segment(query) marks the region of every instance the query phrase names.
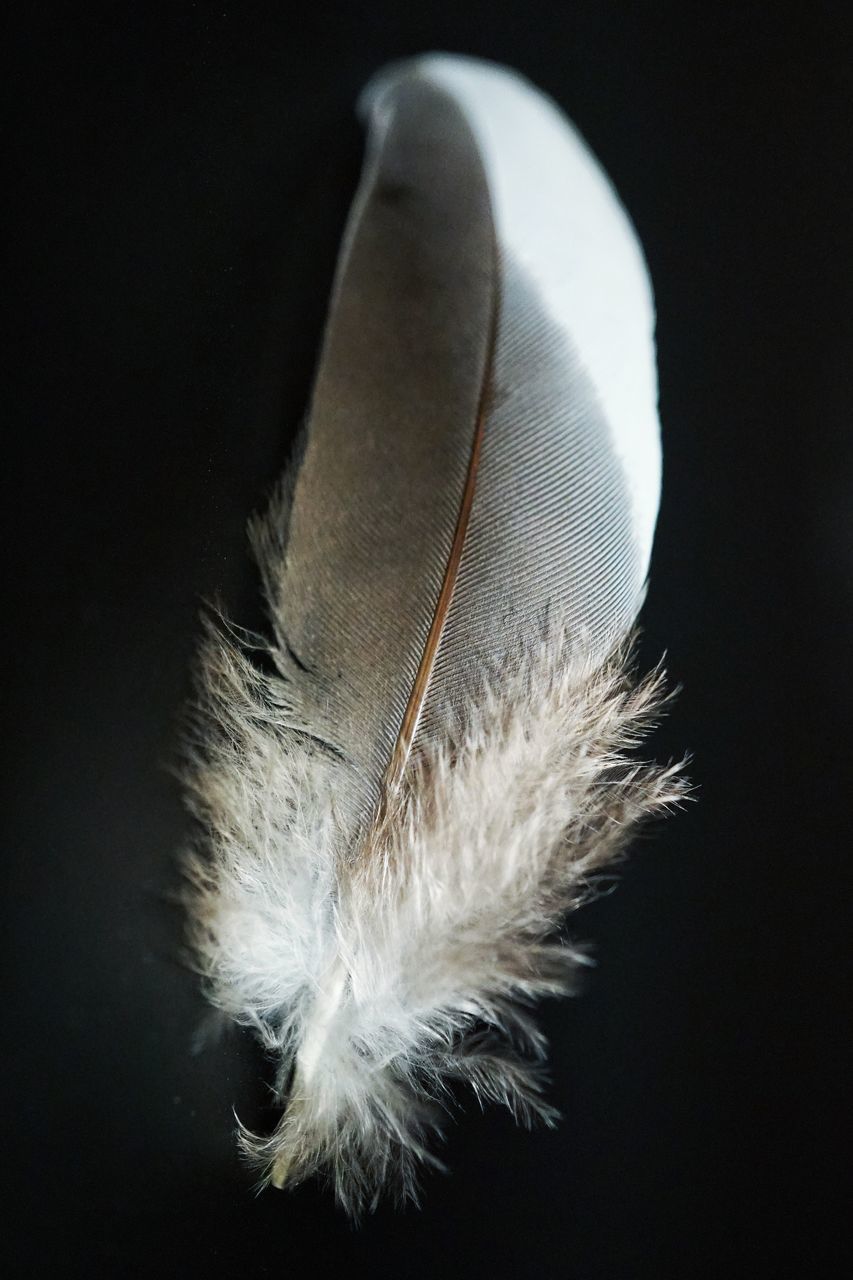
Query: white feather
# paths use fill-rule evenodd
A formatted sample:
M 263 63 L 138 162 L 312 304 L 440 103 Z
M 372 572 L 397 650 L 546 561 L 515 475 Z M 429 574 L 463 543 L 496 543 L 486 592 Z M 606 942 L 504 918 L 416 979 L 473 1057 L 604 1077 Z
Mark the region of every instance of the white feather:
M 413 1195 L 418 1163 L 435 1161 L 425 1142 L 459 1080 L 523 1118 L 554 1116 L 540 1093 L 543 1042 L 527 1011 L 532 999 L 565 990 L 582 955 L 556 934 L 564 915 L 586 897 L 599 869 L 619 853 L 638 821 L 673 804 L 684 790 L 675 769 L 636 764 L 629 755 L 661 703 L 660 673 L 635 687 L 626 673 L 626 636 L 640 603 L 651 545 L 660 473 L 651 292 L 637 241 L 605 175 L 556 109 L 511 72 L 467 60 L 433 56 L 382 74 L 367 92 L 374 160 L 401 101 L 405 127 L 422 129 L 424 105 L 405 78 L 430 79 L 442 88 L 423 136 L 400 132 L 380 181 L 371 164 L 348 231 L 324 362 L 301 471 L 252 530 L 275 637 L 262 670 L 232 631 L 211 626 L 198 670 L 196 717 L 186 782 L 201 833 L 188 865 L 193 950 L 213 1003 L 260 1034 L 276 1063 L 276 1090 L 288 1109 L 271 1136 L 241 1135 L 245 1150 L 274 1185 L 326 1171 L 345 1207 L 356 1213 L 389 1186 Z M 360 346 L 362 296 L 378 297 L 389 331 L 420 313 L 399 297 L 400 247 L 418 223 L 405 209 L 412 192 L 392 178 L 407 162 L 422 211 L 447 151 L 434 133 L 449 92 L 464 112 L 464 138 L 477 137 L 490 190 L 485 205 L 503 273 L 492 377 L 470 524 L 428 688 L 427 707 L 400 785 L 383 775 L 436 610 L 438 593 L 458 515 L 447 484 L 435 485 L 425 456 L 406 450 L 441 403 L 447 384 L 430 385 L 426 409 L 419 379 L 404 428 L 394 419 L 397 367 L 382 399 L 389 421 L 366 419 L 364 410 L 384 375 L 382 353 Z M 474 202 L 482 174 L 476 152 L 430 213 L 436 297 L 446 299 L 457 240 L 444 234 L 446 207 L 466 208 L 454 184 L 470 176 Z M 451 352 L 433 344 L 451 375 L 466 344 L 467 291 L 435 325 L 458 323 Z M 452 412 L 430 455 L 461 447 L 467 469 L 474 423 Z M 351 350 L 359 351 L 361 432 L 346 431 Z M 388 228 L 398 237 L 388 289 L 369 290 L 386 269 Z M 415 331 L 396 359 L 426 369 Z M 429 519 L 407 529 L 407 509 L 415 495 Z M 353 795 L 372 799 L 363 820 L 353 823 Z M 386 493 L 391 459 L 397 488 Z

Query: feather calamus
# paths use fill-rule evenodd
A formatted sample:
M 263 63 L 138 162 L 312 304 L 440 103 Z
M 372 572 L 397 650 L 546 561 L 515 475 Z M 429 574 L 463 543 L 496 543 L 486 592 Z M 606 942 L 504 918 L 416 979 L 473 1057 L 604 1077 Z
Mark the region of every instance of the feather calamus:
M 192 945 L 211 1000 L 234 1019 L 254 1028 L 277 1061 L 276 1091 L 288 1103 L 276 1131 L 262 1139 L 241 1131 L 241 1145 L 275 1186 L 324 1171 L 350 1212 L 373 1205 L 384 1186 L 414 1195 L 418 1165 L 436 1162 L 427 1141 L 458 1080 L 524 1118 L 554 1116 L 540 1088 L 543 1041 L 528 1011 L 534 998 L 567 990 L 581 957 L 556 931 L 641 820 L 676 804 L 683 788 L 677 768 L 640 764 L 631 755 L 663 701 L 661 672 L 636 682 L 630 672 L 630 637 L 644 588 L 658 498 L 659 453 L 651 291 L 635 235 L 604 174 L 558 109 L 511 72 L 473 60 L 436 55 L 389 67 L 370 84 L 361 103 L 369 124 L 366 165 L 342 246 L 301 456 L 251 533 L 271 619 L 263 664 L 236 632 L 211 623 L 201 653 L 185 780 L 199 831 L 188 865 Z

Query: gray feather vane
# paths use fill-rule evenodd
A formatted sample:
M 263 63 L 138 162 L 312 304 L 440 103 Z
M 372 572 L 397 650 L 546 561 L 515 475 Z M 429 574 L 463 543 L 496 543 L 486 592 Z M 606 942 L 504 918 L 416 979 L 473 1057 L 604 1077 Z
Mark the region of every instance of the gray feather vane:
M 366 163 L 343 242 L 301 455 L 251 532 L 272 624 L 265 664 L 228 629 L 211 625 L 201 652 L 185 783 L 199 831 L 187 867 L 192 946 L 210 998 L 233 1019 L 255 1029 L 274 1059 L 283 1114 L 271 1135 L 239 1134 L 242 1148 L 276 1187 L 324 1172 L 349 1212 L 373 1206 L 384 1187 L 413 1196 L 419 1165 L 437 1162 L 428 1141 L 460 1081 L 524 1119 L 555 1116 L 542 1094 L 543 1041 L 528 1012 L 534 998 L 567 990 L 581 956 L 557 931 L 640 820 L 672 806 L 684 789 L 676 768 L 640 764 L 629 754 L 660 709 L 663 677 L 630 678 L 629 641 L 645 585 L 658 499 L 660 464 L 651 291 L 636 237 L 604 173 L 557 108 L 512 72 L 485 63 L 437 54 L 388 68 L 367 87 L 361 106 L 369 127 Z

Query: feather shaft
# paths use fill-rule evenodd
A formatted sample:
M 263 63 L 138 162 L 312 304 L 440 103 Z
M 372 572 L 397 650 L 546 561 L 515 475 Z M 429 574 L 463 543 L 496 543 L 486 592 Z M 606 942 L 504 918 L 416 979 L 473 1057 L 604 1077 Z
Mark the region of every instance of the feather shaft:
M 500 295 L 496 287 L 489 329 L 486 363 L 473 437 L 470 459 L 457 522 L 441 588 L 423 653 L 392 755 L 384 791 L 399 789 L 417 732 L 446 621 L 451 607 L 460 568 L 472 510 L 491 395 Z

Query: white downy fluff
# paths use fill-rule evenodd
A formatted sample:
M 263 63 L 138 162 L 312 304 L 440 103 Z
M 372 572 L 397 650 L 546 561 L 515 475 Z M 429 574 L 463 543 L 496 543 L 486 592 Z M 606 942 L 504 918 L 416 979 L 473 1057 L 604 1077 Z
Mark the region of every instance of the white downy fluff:
M 460 724 L 448 723 L 444 739 L 413 761 L 403 787 L 355 851 L 345 845 L 336 819 L 335 797 L 345 763 L 286 724 L 287 682 L 255 667 L 248 652 L 220 629 L 210 629 L 200 670 L 198 728 L 187 774 L 192 804 L 206 831 L 189 863 L 193 948 L 213 1002 L 239 1022 L 253 1026 L 276 1059 L 278 1095 L 290 1100 L 279 1126 L 269 1138 L 242 1133 L 243 1148 L 275 1185 L 324 1171 L 350 1213 L 374 1206 L 383 1186 L 413 1196 L 419 1162 L 436 1162 L 424 1139 L 440 1119 L 454 1081 L 467 1081 L 480 1099 L 505 1103 L 521 1119 L 554 1117 L 541 1095 L 542 1040 L 527 1012 L 532 998 L 566 991 L 582 955 L 555 934 L 564 915 L 583 900 L 601 867 L 618 855 L 638 822 L 675 804 L 684 789 L 676 768 L 639 764 L 628 756 L 662 705 L 662 673 L 656 672 L 636 686 L 627 674 L 625 645 L 597 667 L 577 661 L 557 623 L 506 672 L 493 677 Z

